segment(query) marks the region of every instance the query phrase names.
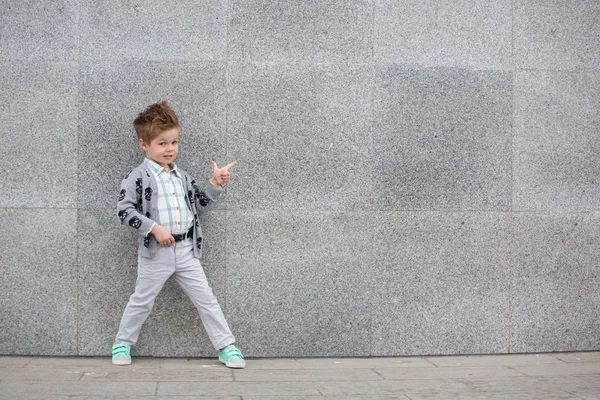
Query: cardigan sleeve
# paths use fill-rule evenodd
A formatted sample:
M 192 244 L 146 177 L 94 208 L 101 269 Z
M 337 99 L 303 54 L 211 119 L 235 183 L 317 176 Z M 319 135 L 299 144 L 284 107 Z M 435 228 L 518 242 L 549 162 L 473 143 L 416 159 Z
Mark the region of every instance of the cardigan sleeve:
M 212 208 L 216 202 L 223 192 L 223 188 L 218 188 L 214 186 L 208 181 L 207 185 L 200 191 L 194 179 L 189 178 L 192 180 L 188 184 L 188 195 L 191 201 L 195 202 L 197 212 L 200 216 L 204 214 Z
M 142 186 L 143 188 L 142 171 L 138 169 L 134 169 L 130 174 L 123 179 L 120 188 L 117 205 L 117 213 L 122 225 L 128 225 L 136 230 L 138 234 L 145 237 L 151 230 L 155 222 L 143 214 Z

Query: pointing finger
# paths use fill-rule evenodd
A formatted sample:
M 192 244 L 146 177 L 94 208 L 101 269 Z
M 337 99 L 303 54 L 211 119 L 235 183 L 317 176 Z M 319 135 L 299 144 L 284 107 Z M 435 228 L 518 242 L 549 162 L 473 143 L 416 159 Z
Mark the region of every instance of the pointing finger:
M 223 169 L 228 170 L 232 167 L 236 165 L 237 163 L 237 161 L 235 161 L 229 164 L 224 167 L 223 168 Z

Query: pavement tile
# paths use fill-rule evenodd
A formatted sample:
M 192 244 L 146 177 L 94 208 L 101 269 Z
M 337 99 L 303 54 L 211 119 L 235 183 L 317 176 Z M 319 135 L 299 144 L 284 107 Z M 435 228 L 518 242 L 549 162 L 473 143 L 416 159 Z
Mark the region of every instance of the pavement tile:
M 600 398 L 600 378 L 596 375 L 587 375 L 585 376 L 558 376 L 549 378 L 549 379 L 555 387 L 559 388 L 572 393 L 579 392 L 588 393 L 594 393 L 598 394 L 598 398 Z
M 340 400 L 340 396 L 336 395 L 330 396 L 243 396 L 243 400 L 332 400 L 330 399 Z M 394 395 L 360 395 L 356 396 L 350 395 L 351 396 L 345 395 L 342 400 L 409 400 L 409 398 L 400 393 Z
M 595 392 L 597 393 L 585 394 L 581 394 L 573 393 L 576 394 L 578 397 L 579 395 L 578 399 L 587 400 L 596 400 L 600 398 L 600 392 Z
M 194 399 L 203 400 L 243 400 L 242 396 L 218 396 L 210 395 L 212 396 L 193 395 L 192 397 L 188 396 L 163 396 L 153 397 L 153 399 L 160 400 L 190 400 Z M 119 400 L 118 398 L 114 400 Z
M 34 358 L 32 357 L 5 356 L 0 356 L 0 368 L 7 367 L 13 368 L 16 367 L 24 366 L 31 362 Z
M 381 376 L 370 369 L 337 369 L 327 370 L 321 369 L 307 370 L 234 370 L 235 381 L 241 382 L 246 381 L 258 382 L 265 381 L 293 382 L 308 381 L 314 382 L 325 381 L 367 381 L 382 380 Z
M 468 385 L 482 392 L 504 392 L 511 393 L 515 391 L 552 391 L 563 390 L 568 392 L 572 392 L 581 389 L 594 389 L 600 391 L 600 379 L 593 375 L 586 376 L 567 376 L 545 377 L 507 377 L 487 378 L 479 380 L 469 380 Z
M 83 396 L 69 397 L 69 400 L 145 400 L 149 399 L 156 400 L 243 400 L 241 396 L 207 396 L 199 395 L 193 394 L 195 395 L 175 396 L 130 396 L 107 396 Z
M 435 368 L 435 366 L 424 358 L 420 357 L 383 357 L 379 358 L 341 358 L 337 359 L 331 358 L 321 358 L 297 359 L 298 364 L 307 369 L 335 369 L 358 368 L 388 368 L 425 367 Z
M 524 391 L 522 392 L 517 392 L 505 393 L 501 392 L 493 393 L 483 393 L 471 392 L 454 394 L 445 392 L 427 393 L 406 393 L 409 399 L 414 400 L 500 400 L 530 400 L 534 399 L 553 400 L 580 400 L 580 398 L 568 393 L 560 391 L 555 392 L 539 391 Z
M 74 398 L 72 396 L 64 395 L 54 395 L 40 394 L 38 395 L 34 394 L 30 394 L 24 395 L 17 393 L 0 393 L 0 400 L 70 400 Z M 90 397 L 86 397 L 87 400 Z
M 508 376 L 515 377 L 524 375 L 524 374 L 503 366 L 488 366 L 484 367 L 449 367 L 398 369 L 384 368 L 376 369 L 376 372 L 380 374 L 385 380 L 395 380 L 436 379 L 478 379 L 491 377 Z
M 123 367 L 111 366 L 109 358 L 75 357 L 0 357 L 0 400 L 188 400 L 192 399 L 209 400 L 398 400 L 497 400 L 504 399 L 585 400 L 600 399 L 600 362 L 593 362 L 599 352 L 574 353 L 470 356 L 313 359 L 249 359 L 246 370 L 230 370 L 214 359 L 197 359 L 135 358 L 133 366 Z M 447 365 L 439 368 L 432 363 Z
M 565 362 L 570 363 L 593 362 L 600 362 L 600 352 L 576 352 L 574 353 L 559 353 L 551 354 L 551 356 Z
M 62 369 L 46 368 L 35 368 L 27 367 L 9 368 L 8 367 L 0 369 L 0 380 L 14 382 L 37 381 L 77 381 L 81 379 L 83 371 L 74 369 L 60 368 Z
M 160 368 L 164 370 L 170 370 L 172 369 L 181 370 L 179 369 L 188 370 L 220 368 L 224 367 L 224 365 L 216 359 L 206 359 L 184 358 L 166 358 L 159 361 Z
M 174 396 L 109 396 L 89 396 L 76 396 L 68 397 L 69 400 L 145 400 L 149 399 L 156 400 L 243 400 L 241 396 L 204 396 L 200 395 Z M 42 400 L 41 396 L 39 400 Z
M 221 369 L 226 368 L 221 362 L 216 359 L 163 359 L 160 364 L 162 369 L 193 370 L 213 369 L 216 368 Z M 285 370 L 290 369 L 302 369 L 302 366 L 294 359 L 246 359 L 246 370 L 255 369 L 261 370 L 264 369 L 281 369 Z
M 82 381 L 96 380 L 111 381 L 171 381 L 175 382 L 180 381 L 233 381 L 232 372 L 224 367 L 220 369 L 213 368 L 207 369 L 193 369 L 189 370 L 181 369 L 167 369 L 157 370 L 146 368 L 137 369 L 131 368 L 124 368 L 109 367 L 105 368 L 94 368 L 83 373 Z
M 246 361 L 246 370 L 265 369 L 280 369 L 284 370 L 297 369 L 301 369 L 302 365 L 295 359 L 258 359 L 254 360 L 250 359 Z
M 370 395 L 348 396 L 344 396 L 343 400 L 406 400 L 410 399 L 403 393 L 398 393 L 395 395 Z M 339 397 L 335 395 L 331 396 L 324 396 L 323 399 L 339 399 Z
M 463 382 L 455 380 L 438 380 L 432 379 L 428 380 L 418 379 L 416 380 L 403 380 L 391 381 L 393 380 L 377 381 L 349 382 L 315 382 L 314 385 L 324 396 L 338 396 L 357 395 L 382 396 L 383 395 L 396 395 L 400 393 L 404 393 L 413 392 L 417 393 L 422 392 L 431 392 L 433 387 L 441 392 L 452 393 L 459 393 L 472 390 L 468 385 Z
M 47 396 L 68 394 L 72 396 L 113 396 L 118 396 L 121 398 L 128 396 L 137 396 L 146 398 L 155 394 L 157 382 L 129 382 L 125 384 L 122 382 L 85 382 L 75 381 L 73 382 L 0 382 L 0 393 L 12 395 L 7 398 L 13 400 L 19 397 L 27 399 L 35 395 L 43 395 Z
M 276 395 L 271 396 L 269 395 L 258 395 L 256 396 L 253 395 L 249 396 L 243 396 L 242 399 L 245 400 L 322 400 L 327 398 L 320 395 L 308 396 L 296 396 L 284 395 L 286 396 Z
M 573 363 L 569 364 L 536 366 L 515 366 L 514 370 L 518 371 L 530 376 L 552 376 L 575 375 L 598 375 L 598 379 L 600 382 L 600 363 L 584 363 L 578 364 Z
M 587 400 L 596 400 L 600 399 L 600 390 L 587 389 L 589 390 L 580 391 L 576 391 L 570 392 L 574 395 L 579 397 L 576 398 L 580 399 Z
M 158 386 L 157 395 L 166 396 L 183 395 L 192 393 L 205 396 L 220 395 L 320 395 L 319 391 L 315 388 L 315 384 L 311 382 L 205 382 L 159 382 Z
M 64 368 L 70 368 L 77 367 L 81 368 L 86 367 L 112 367 L 111 361 L 110 357 L 36 357 L 26 366 L 31 367 L 41 367 Z M 119 366 L 114 368 L 159 368 L 160 359 L 156 358 L 152 358 L 134 357 L 131 366 Z
M 528 354 L 526 355 L 487 355 L 465 356 L 451 356 L 427 357 L 426 360 L 439 367 L 460 366 L 475 366 L 498 365 L 512 366 L 517 365 L 528 365 L 551 364 L 562 364 L 562 361 L 549 355 Z

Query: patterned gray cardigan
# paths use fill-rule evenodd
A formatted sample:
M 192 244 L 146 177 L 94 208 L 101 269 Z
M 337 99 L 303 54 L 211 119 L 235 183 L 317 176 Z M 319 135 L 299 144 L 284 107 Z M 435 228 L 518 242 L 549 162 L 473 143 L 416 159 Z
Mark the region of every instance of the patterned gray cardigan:
M 157 184 L 152 172 L 146 164 L 142 163 L 131 171 L 122 181 L 117 206 L 118 216 L 122 224 L 127 224 L 136 230 L 139 234 L 138 245 L 138 252 L 142 257 L 151 258 L 155 256 L 159 245 L 155 238 L 151 235 L 147 235 L 156 219 L 157 207 Z M 199 221 L 199 217 L 213 207 L 217 199 L 221 196 L 223 189 L 214 186 L 209 182 L 201 192 L 192 177 L 185 171 L 178 169 L 182 176 L 184 188 L 187 194 L 185 200 L 194 217 L 194 226 L 193 239 L 195 244 L 194 249 L 195 257 L 200 258 L 202 254 L 203 244 L 202 230 Z

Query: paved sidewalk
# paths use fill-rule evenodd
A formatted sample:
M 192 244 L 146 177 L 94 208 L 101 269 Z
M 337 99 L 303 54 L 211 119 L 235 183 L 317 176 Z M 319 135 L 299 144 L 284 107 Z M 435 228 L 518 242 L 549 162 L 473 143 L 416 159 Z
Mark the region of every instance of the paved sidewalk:
M 111 366 L 109 358 L 67 358 L 0 356 L 0 399 L 21 400 L 111 399 L 218 400 L 303 400 L 340 399 L 357 400 L 491 399 L 562 399 L 600 399 L 600 352 L 476 356 L 315 359 L 249 359 L 245 370 L 229 370 L 214 359 L 185 359 L 135 358 L 131 366 Z

